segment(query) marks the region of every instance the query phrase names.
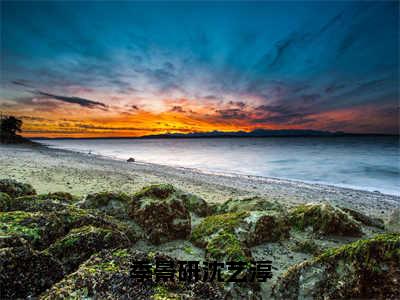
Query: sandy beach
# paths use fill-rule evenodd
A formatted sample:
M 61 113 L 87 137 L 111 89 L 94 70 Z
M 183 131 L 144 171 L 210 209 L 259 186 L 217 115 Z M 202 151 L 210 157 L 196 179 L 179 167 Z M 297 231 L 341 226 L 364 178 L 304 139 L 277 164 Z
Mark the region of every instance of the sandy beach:
M 301 203 L 326 201 L 335 205 L 351 208 L 379 218 L 386 219 L 393 209 L 400 207 L 400 197 L 376 192 L 371 192 L 318 184 L 314 184 L 280 179 L 228 174 L 209 174 L 195 170 L 138 162 L 130 163 L 96 155 L 48 148 L 44 146 L 28 146 L 0 145 L 0 178 L 9 178 L 32 184 L 41 193 L 64 191 L 80 196 L 99 191 L 115 191 L 129 193 L 133 193 L 150 184 L 163 183 L 170 183 L 187 192 L 196 194 L 204 198 L 207 202 L 220 203 L 232 198 L 240 198 L 258 196 L 276 200 L 285 205 L 290 206 Z

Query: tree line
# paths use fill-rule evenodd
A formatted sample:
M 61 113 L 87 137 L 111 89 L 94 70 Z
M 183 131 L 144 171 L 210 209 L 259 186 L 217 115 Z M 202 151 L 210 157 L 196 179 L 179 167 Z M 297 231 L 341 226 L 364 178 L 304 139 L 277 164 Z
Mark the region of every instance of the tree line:
M 22 127 L 23 121 L 13 116 L 5 116 L 1 115 L 0 120 L 0 142 L 3 143 L 17 143 L 25 141 L 25 139 L 17 133 L 23 132 L 22 131 Z

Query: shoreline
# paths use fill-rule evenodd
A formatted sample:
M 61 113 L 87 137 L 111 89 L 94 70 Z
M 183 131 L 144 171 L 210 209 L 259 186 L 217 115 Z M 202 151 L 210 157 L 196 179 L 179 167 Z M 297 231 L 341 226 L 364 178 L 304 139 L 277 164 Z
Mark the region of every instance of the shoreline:
M 269 180 L 273 180 L 291 183 L 294 184 L 304 184 L 317 185 L 325 187 L 345 189 L 362 192 L 367 192 L 376 194 L 380 194 L 388 196 L 400 197 L 400 192 L 399 194 L 382 191 L 372 189 L 370 190 L 365 187 L 349 185 L 343 184 L 343 185 L 326 182 L 323 181 L 319 182 L 305 180 L 280 177 L 274 177 L 258 175 L 254 175 L 237 172 L 218 171 L 196 168 L 185 167 L 174 165 L 161 164 L 143 161 L 135 159 L 135 164 L 146 165 L 157 168 L 157 167 L 170 168 L 178 170 L 214 176 L 223 176 L 241 179 L 244 178 L 256 181 Z M 72 149 L 52 147 L 51 145 L 43 144 L 39 143 L 40 145 L 49 149 L 72 152 L 80 155 L 84 155 L 113 160 L 126 163 L 125 159 L 120 158 L 113 156 L 108 156 L 93 152 L 89 153 Z
M 175 167 L 144 162 L 129 163 L 121 159 L 69 150 L 54 148 L 42 144 L 38 146 L 16 145 L 0 145 L 0 156 L 1 178 L 10 178 L 22 181 L 26 181 L 38 187 L 39 192 L 67 191 L 80 196 L 100 190 L 133 193 L 146 185 L 158 183 L 170 183 L 188 192 L 199 195 L 209 202 L 220 203 L 233 198 L 241 198 L 259 196 L 269 199 L 274 199 L 290 207 L 300 203 L 327 201 L 335 205 L 342 206 L 365 212 L 369 215 L 386 219 L 393 209 L 400 207 L 400 196 L 323 184 L 293 180 L 232 173 L 219 173 L 181 167 Z

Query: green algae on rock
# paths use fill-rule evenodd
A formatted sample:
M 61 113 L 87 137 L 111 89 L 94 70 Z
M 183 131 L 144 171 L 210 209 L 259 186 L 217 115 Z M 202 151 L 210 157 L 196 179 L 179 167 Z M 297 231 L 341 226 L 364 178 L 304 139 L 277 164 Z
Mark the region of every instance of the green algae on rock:
M 5 211 L 7 211 L 9 207 L 12 200 L 12 199 L 8 194 L 1 192 L 0 193 L 0 212 Z
M 2 299 L 15 299 L 33 297 L 37 296 L 62 278 L 64 275 L 61 265 L 50 255 L 32 249 L 26 240 L 16 237 L 0 237 L 0 290 Z
M 384 229 L 384 224 L 383 220 L 376 218 L 370 217 L 355 210 L 347 208 L 341 207 L 340 209 L 352 216 L 355 220 L 367 226 L 372 226 L 380 229 Z
M 83 202 L 79 204 L 80 207 L 86 209 L 96 209 L 101 211 L 107 214 L 120 218 L 128 218 L 128 210 L 131 200 L 129 196 L 123 193 L 105 192 L 97 193 L 87 195 Z
M 290 211 L 289 216 L 291 224 L 296 228 L 302 230 L 306 229 L 307 227 L 311 227 L 314 233 L 325 235 L 332 235 L 351 236 L 358 237 L 363 235 L 363 233 L 360 224 L 351 217 L 351 216 L 340 209 L 333 206 L 327 203 L 320 204 L 312 203 L 308 203 L 296 207 Z
M 223 203 L 217 210 L 221 213 L 231 212 L 250 211 L 264 211 L 269 210 L 276 211 L 280 211 L 280 212 L 284 211 L 284 207 L 276 201 L 270 201 L 264 198 L 260 197 L 249 197 L 251 198 L 237 199 L 231 199 Z
M 118 250 L 104 250 L 97 254 L 93 255 L 90 259 L 80 266 L 77 271 L 67 276 L 62 280 L 54 285 L 41 295 L 40 299 L 59 299 L 68 297 L 102 299 L 136 299 L 140 300 L 155 299 L 167 299 L 179 295 L 179 299 L 223 299 L 223 290 L 217 283 L 213 284 L 202 282 L 191 284 L 182 284 L 177 281 L 168 281 L 164 283 L 156 282 L 152 280 L 140 281 L 132 276 L 134 262 L 148 260 L 152 265 L 157 260 L 162 260 L 175 261 L 170 257 L 157 253 L 151 256 L 146 253 L 129 249 L 122 249 Z
M 49 245 L 53 241 L 65 233 L 65 229 L 61 220 L 55 213 L 48 213 L 44 214 L 40 212 L 33 212 L 14 211 L 10 212 L 0 212 L 0 236 L 15 236 L 24 238 L 31 242 L 33 247 L 38 249 L 42 249 Z
M 35 249 L 42 249 L 46 248 L 56 240 L 61 237 L 66 235 L 71 229 L 81 227 L 88 225 L 117 230 L 124 233 L 133 242 L 137 241 L 141 235 L 137 230 L 128 224 L 119 221 L 109 216 L 98 216 L 85 210 L 70 206 L 63 210 L 54 212 L 45 211 L 35 212 L 16 211 L 6 212 L 0 212 L 0 235 L 9 235 L 22 237 L 30 241 Z
M 276 284 L 273 289 L 273 296 L 277 299 L 296 299 L 303 298 L 326 299 L 370 298 L 379 299 L 396 299 L 400 293 L 400 234 L 380 234 L 370 239 L 360 240 L 338 248 L 330 249 L 313 259 L 291 267 Z
M 85 226 L 78 228 L 72 229 L 66 236 L 58 240 L 49 247 L 46 251 L 48 253 L 59 260 L 63 266 L 65 273 L 69 273 L 76 269 L 79 265 L 87 259 L 93 254 L 103 249 L 128 247 L 131 243 L 127 236 L 117 230 L 91 226 Z
M 158 244 L 177 239 L 184 239 L 189 236 L 191 228 L 191 219 L 189 211 L 184 204 L 181 198 L 175 195 L 176 191 L 172 185 L 155 185 L 143 189 L 134 196 L 130 207 L 129 216 L 143 228 L 148 236 L 149 240 L 154 244 Z
M 22 183 L 12 179 L 1 179 L 0 182 L 0 192 L 6 193 L 10 196 L 13 197 L 17 197 L 29 195 L 35 195 L 36 193 L 35 189 L 29 184 L 26 183 Z
M 183 204 L 189 212 L 196 214 L 197 216 L 204 217 L 211 214 L 211 210 L 205 200 L 193 194 L 184 192 L 176 188 L 172 185 L 168 184 L 158 184 L 145 187 L 140 191 L 133 196 L 133 200 L 139 201 L 146 198 L 151 199 L 155 199 L 162 200 L 174 198 L 175 199 Z
M 49 212 L 62 210 L 66 208 L 68 204 L 62 200 L 56 199 L 47 198 L 47 194 L 39 195 L 25 196 L 14 198 L 10 201 L 9 207 L 8 205 L 7 211 L 19 211 L 34 212 L 43 211 L 43 212 L 47 211 Z

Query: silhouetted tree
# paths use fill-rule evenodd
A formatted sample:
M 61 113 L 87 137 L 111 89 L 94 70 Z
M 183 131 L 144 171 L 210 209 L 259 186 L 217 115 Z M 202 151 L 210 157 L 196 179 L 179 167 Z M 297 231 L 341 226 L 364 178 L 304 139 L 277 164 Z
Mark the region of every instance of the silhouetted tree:
M 21 138 L 17 133 L 21 132 L 22 122 L 22 120 L 15 118 L 17 117 L 11 116 L 6 116 L 0 120 L 0 138 L 1 142 L 6 143 L 13 142 L 18 140 Z

